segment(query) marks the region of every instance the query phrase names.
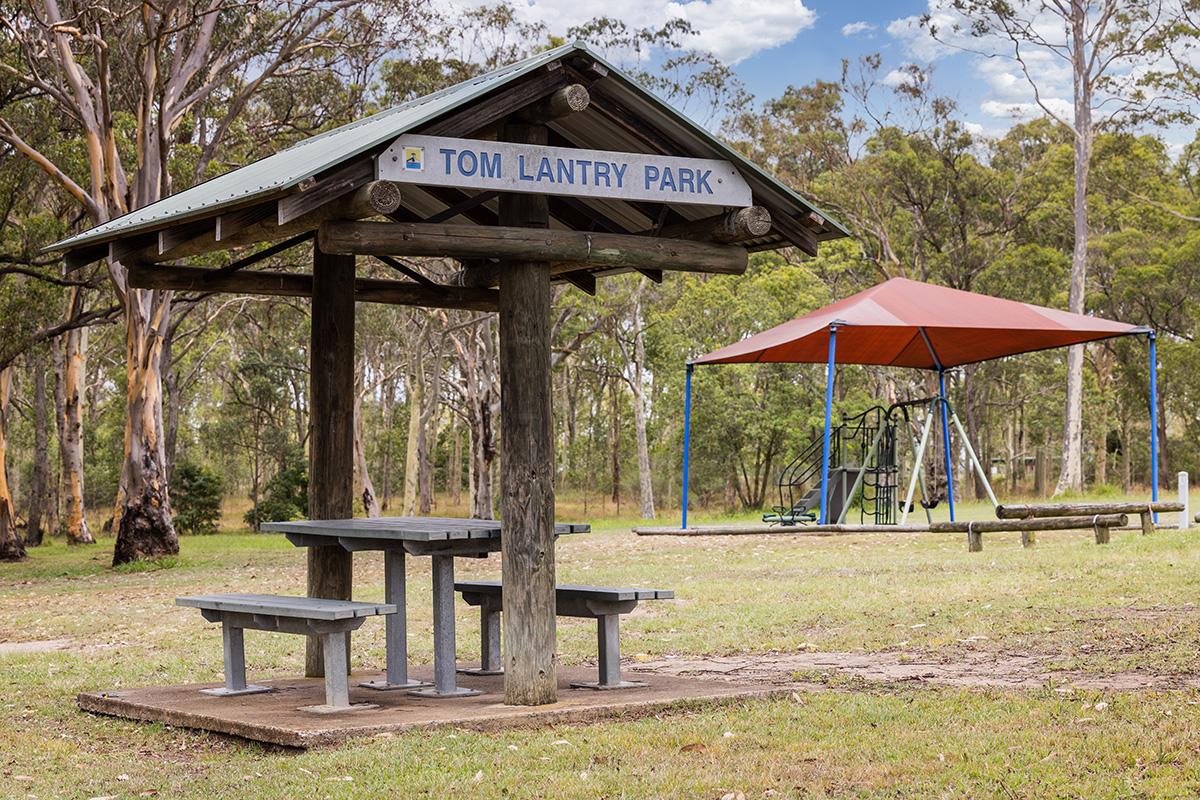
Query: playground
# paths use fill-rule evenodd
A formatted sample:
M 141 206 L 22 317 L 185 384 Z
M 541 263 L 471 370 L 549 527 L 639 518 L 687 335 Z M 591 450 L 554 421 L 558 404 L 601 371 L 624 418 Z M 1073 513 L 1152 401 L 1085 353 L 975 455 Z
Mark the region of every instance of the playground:
M 266 591 L 285 591 L 304 577 L 304 554 L 278 537 L 242 533 L 190 538 L 169 570 L 111 571 L 92 550 L 51 544 L 5 573 L 0 584 L 0 615 L 27 640 L 0 650 L 6 706 L 0 724 L 6 762 L 2 769 L 7 796 L 264 798 L 286 796 L 377 797 L 402 778 L 415 796 L 501 795 L 513 797 L 680 796 L 1042 796 L 1066 792 L 1090 797 L 1193 796 L 1200 784 L 1193 760 L 1200 667 L 1195 595 L 1200 559 L 1192 531 L 1114 532 L 1110 546 L 1098 547 L 1084 530 L 1044 538 L 1031 553 L 1014 536 L 996 537 L 983 554 L 966 553 L 959 535 L 897 533 L 798 539 L 786 536 L 702 538 L 631 537 L 629 520 L 597 519 L 593 531 L 562 543 L 559 558 L 562 581 L 659 583 L 676 587 L 678 600 L 627 618 L 623 630 L 628 673 L 682 674 L 789 688 L 781 697 L 716 708 L 683 707 L 670 715 L 498 731 L 445 728 L 374 737 L 288 754 L 269 746 L 156 724 L 79 713 L 74 695 L 97 688 L 221 681 L 220 632 L 170 601 L 195 585 L 233 586 L 252 577 Z M 247 662 L 260 675 L 292 675 L 305 647 L 301 637 L 247 636 Z M 427 560 L 413 563 L 410 599 L 412 660 L 428 664 L 432 654 Z M 585 620 L 561 620 L 558 643 L 564 670 L 593 664 L 595 631 Z M 356 635 L 355 672 L 380 668 L 385 648 L 382 626 L 366 626 Z M 463 660 L 477 657 L 478 616 L 463 607 L 460 622 Z M 360 563 L 369 601 L 381 598 L 382 563 L 368 554 Z M 960 513 L 982 519 L 991 509 L 968 503 Z M 465 578 L 488 574 L 482 564 L 461 569 Z

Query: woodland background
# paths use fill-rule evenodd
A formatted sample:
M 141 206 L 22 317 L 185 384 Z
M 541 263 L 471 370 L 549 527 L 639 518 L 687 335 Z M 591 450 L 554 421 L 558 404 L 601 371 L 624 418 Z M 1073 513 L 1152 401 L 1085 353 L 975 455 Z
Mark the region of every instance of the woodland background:
M 168 553 L 174 534 L 211 531 L 224 504 L 245 512 L 245 523 L 305 514 L 309 305 L 303 300 L 157 293 L 127 288 L 119 263 L 70 272 L 42 248 L 53 241 L 373 111 L 415 98 L 564 41 L 497 4 L 449 14 L 418 0 L 233 3 L 221 0 L 112 1 L 3 0 L 0 14 L 0 555 L 14 559 L 49 535 L 89 542 L 103 529 L 155 524 Z M 603 17 L 567 35 L 588 41 L 806 196 L 855 234 L 809 259 L 794 251 L 757 254 L 743 277 L 672 275 L 660 285 L 629 275 L 603 282 L 596 298 L 566 286 L 557 290 L 553 323 L 557 489 L 586 513 L 634 511 L 649 518 L 679 507 L 684 365 L 689 359 L 896 275 L 1150 326 L 1159 333 L 1161 476 L 1200 467 L 1200 347 L 1194 342 L 1200 289 L 1200 142 L 1170 149 L 1159 126 L 1194 123 L 1196 5 L 1150 2 L 1005 3 L 954 1 L 982 47 L 1012 47 L 1019 58 L 1040 47 L 1077 71 L 1075 109 L 1016 125 L 998 140 L 974 134 L 937 90 L 937 75 L 913 67 L 903 81 L 883 80 L 877 57 L 830 67 L 828 75 L 802 76 L 778 98 L 750 98 L 726 64 L 690 48 L 686 22 L 640 31 Z M 362 513 L 496 513 L 499 396 L 495 320 L 487 315 L 366 305 L 358 310 L 356 489 Z M 1149 482 L 1148 364 L 1144 338 L 1016 357 L 951 373 L 951 397 L 1001 496 L 1093 489 L 1131 492 Z M 825 377 L 819 365 L 700 368 L 695 380 L 691 498 L 701 508 L 734 512 L 769 507 L 779 468 L 820 431 Z M 839 413 L 933 392 L 929 376 L 910 371 L 847 367 L 836 385 Z M 161 485 L 166 514 L 148 517 L 140 487 Z M 312 257 L 297 247 L 263 266 L 303 270 Z M 1066 33 L 1061 45 L 1028 21 L 1050 14 Z M 960 462 L 958 493 L 981 495 Z M 131 459 L 129 441 L 153 442 L 146 459 Z M 421 268 L 438 275 L 454 267 L 431 260 Z M 360 274 L 383 268 L 362 259 Z

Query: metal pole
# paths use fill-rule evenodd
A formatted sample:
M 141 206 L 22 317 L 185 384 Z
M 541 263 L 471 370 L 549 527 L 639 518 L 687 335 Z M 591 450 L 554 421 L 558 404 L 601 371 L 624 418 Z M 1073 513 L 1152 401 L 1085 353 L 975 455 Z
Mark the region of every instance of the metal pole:
M 951 522 L 955 521 L 955 513 L 951 449 L 945 379 L 945 370 L 939 367 L 939 397 L 941 409 L 946 478 L 947 482 L 947 496 L 950 518 Z
M 690 453 L 690 426 L 692 378 L 694 365 L 690 363 L 686 365 L 685 392 L 683 460 L 681 529 L 687 529 L 688 499 Z
M 1159 498 L 1159 479 L 1158 434 L 1157 427 L 1158 423 L 1157 396 L 1157 359 L 1156 334 L 1152 331 L 1148 334 L 1149 344 L 1150 374 L 1150 410 L 1152 501 L 1157 502 Z M 1156 511 L 1153 516 L 1155 523 L 1158 523 L 1158 515 Z
M 822 471 L 821 477 L 820 524 L 828 524 L 828 497 L 830 462 L 831 436 L 831 418 L 835 373 L 836 347 L 836 337 L 837 325 L 830 325 L 830 332 L 827 371 L 827 379 L 824 422 Z
M 983 466 L 979 460 L 960 420 L 954 411 L 951 418 L 965 446 L 971 463 L 984 486 L 986 493 L 994 508 L 1000 505 L 993 491 Z
M 934 417 L 934 412 L 931 404 L 928 411 L 919 444 L 915 452 L 913 468 L 901 515 L 901 525 L 906 524 L 909 508 L 912 502 L 917 483 L 921 481 L 923 494 L 928 501 L 927 494 L 924 490 L 923 481 L 921 477 L 921 466 L 926 449 Z M 930 512 L 926 508 L 927 518 Z

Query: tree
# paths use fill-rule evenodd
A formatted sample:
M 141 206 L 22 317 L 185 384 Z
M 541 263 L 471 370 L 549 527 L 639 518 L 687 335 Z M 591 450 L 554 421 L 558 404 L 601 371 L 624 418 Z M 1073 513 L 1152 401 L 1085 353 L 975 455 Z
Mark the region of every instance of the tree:
M 1163 0 L 951 0 L 950 6 L 967 19 L 951 27 L 952 35 L 965 34 L 984 44 L 987 56 L 1007 55 L 1017 65 L 1041 111 L 1071 131 L 1074 140 L 1073 246 L 1067 310 L 1084 313 L 1089 254 L 1088 192 L 1093 146 L 1097 131 L 1129 117 L 1143 118 L 1154 113 L 1158 99 L 1146 94 L 1138 69 L 1163 52 Z M 1076 345 L 1068 349 L 1068 357 L 1061 471 L 1055 493 L 1082 490 L 1082 402 L 1084 345 Z M 1051 101 L 1050 77 L 1057 62 L 1071 70 L 1071 113 Z M 923 21 L 935 39 L 946 34 L 928 14 Z
M 265 106 L 269 132 L 324 124 L 320 109 L 342 109 L 359 94 L 367 67 L 385 48 L 400 46 L 419 29 L 419 0 L 369 3 L 352 0 L 280 0 L 267 8 L 221 0 L 174 0 L 153 4 L 122 0 L 104 5 L 78 0 L 24 0 L 0 22 L 17 52 L 17 64 L 0 64 L 6 76 L 55 109 L 63 124 L 77 129 L 87 156 L 82 165 L 58 161 L 35 145 L 5 117 L 0 117 L 0 139 L 41 168 L 95 225 L 169 195 L 177 181 L 190 184 L 206 176 L 219 148 L 226 146 L 259 101 Z M 118 517 L 114 564 L 178 552 L 178 541 L 171 517 L 163 418 L 162 358 L 166 333 L 171 325 L 172 295 L 170 291 L 140 289 L 129 286 L 126 264 L 109 259 L 110 284 L 125 313 L 126 417 L 124 460 L 117 500 Z M 293 94 L 314 102 L 293 103 Z

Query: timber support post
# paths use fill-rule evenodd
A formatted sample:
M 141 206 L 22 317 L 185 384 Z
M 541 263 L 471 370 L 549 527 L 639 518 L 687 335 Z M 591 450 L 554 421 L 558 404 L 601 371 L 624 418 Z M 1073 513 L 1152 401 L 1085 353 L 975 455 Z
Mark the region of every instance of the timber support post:
M 982 552 L 983 546 L 982 531 L 975 530 L 974 526 L 969 524 L 967 530 L 967 534 L 968 552 Z
M 503 620 L 505 703 L 512 705 L 540 705 L 557 701 L 554 509 L 550 331 L 551 299 L 551 265 L 546 261 L 513 260 L 501 262 L 499 286 L 499 351 L 501 398 L 501 483 Z M 499 223 L 508 227 L 547 228 L 549 223 L 548 199 L 542 194 L 501 194 L 499 202 Z M 548 144 L 547 127 L 509 122 L 500 133 L 503 141 L 542 145 Z
M 355 256 L 325 254 L 314 247 L 310 363 L 310 433 L 308 511 L 311 519 L 347 519 L 353 516 L 353 441 Z M 307 596 L 341 600 L 351 600 L 352 555 L 339 546 L 316 546 L 307 549 Z M 311 677 L 324 677 L 325 669 L 321 637 L 311 636 L 307 642 L 305 675 Z

